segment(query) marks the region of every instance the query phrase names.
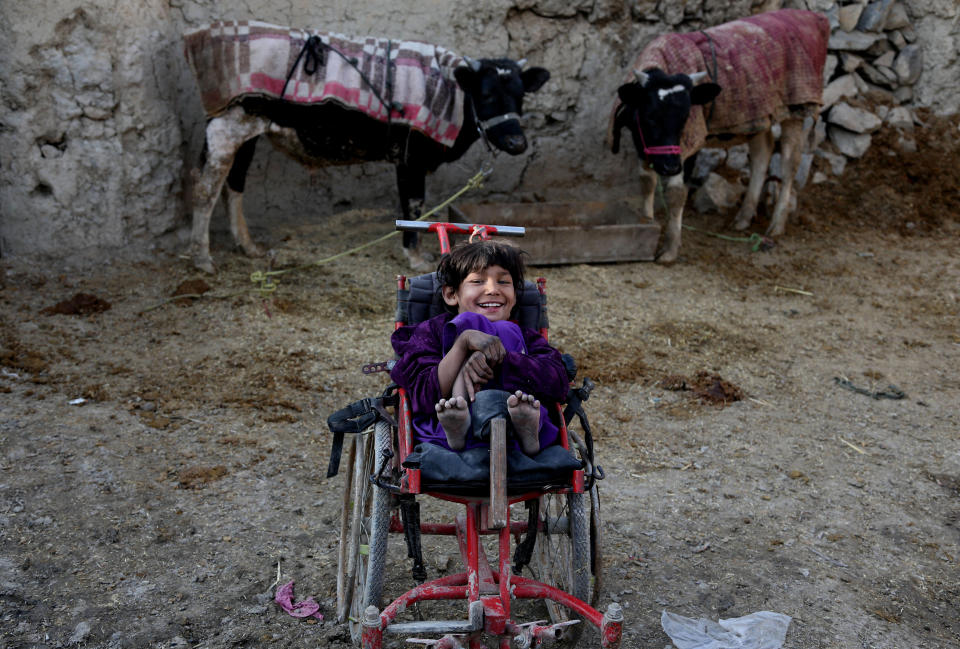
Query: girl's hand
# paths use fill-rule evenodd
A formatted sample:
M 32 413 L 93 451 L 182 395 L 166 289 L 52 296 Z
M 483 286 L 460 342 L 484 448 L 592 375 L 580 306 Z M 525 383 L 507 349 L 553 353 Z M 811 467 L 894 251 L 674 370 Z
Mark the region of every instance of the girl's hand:
M 468 357 L 461 369 L 460 374 L 463 379 L 469 401 L 473 402 L 475 398 L 475 392 L 493 377 L 494 373 L 487 362 L 483 352 L 476 351 Z
M 494 367 L 500 364 L 506 355 L 506 351 L 499 337 L 483 333 L 477 330 L 468 329 L 459 335 L 458 342 L 462 340 L 462 343 L 468 351 L 470 351 L 482 353 L 489 367 Z

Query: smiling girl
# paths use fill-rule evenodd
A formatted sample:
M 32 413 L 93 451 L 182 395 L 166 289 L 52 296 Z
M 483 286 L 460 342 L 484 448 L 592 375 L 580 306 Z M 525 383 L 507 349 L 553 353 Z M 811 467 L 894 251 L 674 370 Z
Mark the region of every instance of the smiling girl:
M 522 290 L 524 269 L 521 251 L 503 242 L 477 241 L 459 245 L 441 260 L 437 271 L 447 312 L 416 325 L 399 328 L 390 340 L 400 358 L 390 374 L 394 381 L 406 390 L 411 400 L 416 441 L 436 444 L 456 451 L 486 445 L 485 433 L 489 420 L 496 416 L 506 416 L 513 446 L 532 456 L 556 441 L 558 430 L 541 402 L 559 402 L 566 397 L 569 382 L 559 353 L 536 331 L 520 327 L 513 319 L 518 290 Z

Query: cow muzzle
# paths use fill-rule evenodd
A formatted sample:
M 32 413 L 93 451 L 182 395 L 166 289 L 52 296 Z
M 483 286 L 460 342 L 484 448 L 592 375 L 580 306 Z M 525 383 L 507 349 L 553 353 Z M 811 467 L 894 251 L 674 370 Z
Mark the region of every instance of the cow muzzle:
M 659 155 L 655 157 L 648 158 L 653 169 L 661 176 L 675 176 L 682 172 L 682 162 L 679 155 Z
M 522 154 L 527 148 L 527 142 L 519 123 L 519 114 L 510 112 L 487 120 L 480 120 L 478 125 L 486 139 L 497 148 L 513 155 Z

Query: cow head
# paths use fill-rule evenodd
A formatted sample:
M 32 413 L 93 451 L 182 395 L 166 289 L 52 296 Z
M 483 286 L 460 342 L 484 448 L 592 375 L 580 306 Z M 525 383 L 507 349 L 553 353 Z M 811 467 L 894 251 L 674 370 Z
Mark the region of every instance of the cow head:
M 662 176 L 672 176 L 680 173 L 682 169 L 682 153 L 678 145 L 692 105 L 703 105 L 713 100 L 721 90 L 715 83 L 698 83 L 706 73 L 668 75 L 657 67 L 644 72 L 636 71 L 637 81 L 619 86 L 618 94 L 622 104 L 617 113 L 614 125 L 614 153 L 619 149 L 619 132 L 624 126 L 628 128 L 633 138 L 640 157 L 650 162 L 655 171 Z
M 510 154 L 517 155 L 526 151 L 527 142 L 518 118 L 522 113 L 523 94 L 538 90 L 551 76 L 545 68 L 534 67 L 523 70 L 524 60 L 516 62 L 509 59 L 484 59 L 476 60 L 466 59 L 466 65 L 457 67 L 454 74 L 458 84 L 466 95 L 466 100 L 471 106 L 480 132 L 493 146 Z

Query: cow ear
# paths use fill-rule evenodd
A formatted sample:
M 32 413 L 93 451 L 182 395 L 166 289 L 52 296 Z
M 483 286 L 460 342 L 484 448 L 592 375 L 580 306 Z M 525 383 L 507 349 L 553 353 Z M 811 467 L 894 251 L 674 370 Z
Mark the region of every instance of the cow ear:
M 720 86 L 711 82 L 707 82 L 696 85 L 690 90 L 691 104 L 696 105 L 703 105 L 709 103 L 714 100 L 721 90 Z
M 622 85 L 618 88 L 618 95 L 622 103 L 634 106 L 638 106 L 642 105 L 644 92 L 640 84 L 635 82 Z
M 520 75 L 526 93 L 538 91 L 549 79 L 550 75 L 549 71 L 541 67 L 534 67 L 522 71 Z
M 462 65 L 454 68 L 454 76 L 460 88 L 466 92 L 470 91 L 475 86 L 477 77 L 477 72 L 472 69 L 469 65 Z

